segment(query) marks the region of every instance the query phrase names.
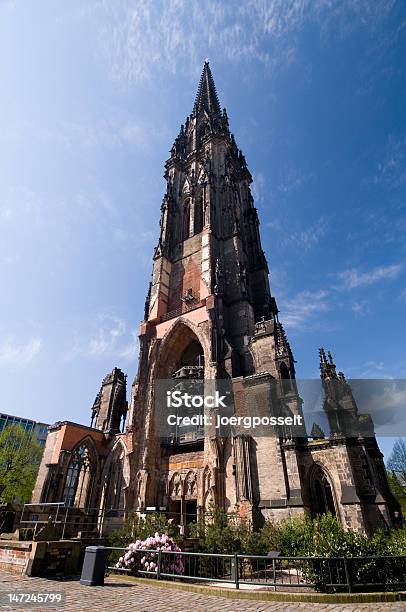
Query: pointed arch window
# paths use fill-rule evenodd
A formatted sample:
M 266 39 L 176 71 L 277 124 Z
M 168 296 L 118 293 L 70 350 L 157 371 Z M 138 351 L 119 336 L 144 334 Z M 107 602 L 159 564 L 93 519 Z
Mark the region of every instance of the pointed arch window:
M 182 236 L 182 240 L 184 241 L 188 239 L 189 238 L 190 226 L 190 200 L 187 200 L 184 205 L 183 210 Z
M 125 499 L 124 492 L 126 485 L 123 472 L 124 462 L 124 448 L 119 444 L 114 450 L 110 459 L 109 460 L 109 465 L 104 478 L 104 507 L 108 509 L 125 510 Z
M 194 217 L 194 234 L 197 234 L 201 232 L 203 228 L 203 199 L 202 195 L 199 195 L 196 200 L 195 202 Z
M 334 499 L 333 489 L 327 476 L 321 467 L 317 467 L 311 477 L 311 503 L 312 515 L 315 516 L 325 514 L 329 512 L 334 516 L 336 516 L 336 509 Z
M 286 363 L 282 362 L 279 367 L 280 377 L 282 381 L 282 388 L 284 393 L 287 394 L 291 392 L 293 390 L 291 377 L 289 369 Z
M 84 508 L 88 506 L 91 499 L 93 489 L 95 469 L 94 461 L 92 459 L 89 449 L 86 444 L 82 444 L 74 450 L 68 467 L 63 494 L 63 500 L 67 506 L 72 507 Z

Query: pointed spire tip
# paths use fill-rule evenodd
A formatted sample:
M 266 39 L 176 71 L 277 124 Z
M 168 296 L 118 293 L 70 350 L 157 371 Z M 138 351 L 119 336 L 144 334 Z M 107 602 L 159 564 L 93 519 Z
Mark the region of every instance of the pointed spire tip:
M 204 64 L 203 70 L 201 75 L 195 100 L 194 110 L 199 112 L 204 110 L 209 114 L 213 113 L 217 115 L 221 115 L 221 109 L 212 74 L 210 68 L 208 58 L 206 58 Z

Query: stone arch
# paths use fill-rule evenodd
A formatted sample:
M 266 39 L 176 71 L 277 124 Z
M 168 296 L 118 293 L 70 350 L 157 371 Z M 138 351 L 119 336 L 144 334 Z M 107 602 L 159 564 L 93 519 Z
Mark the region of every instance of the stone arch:
M 183 492 L 183 482 L 181 476 L 177 471 L 172 476 L 169 483 L 169 497 L 173 499 L 181 499 Z
M 325 467 L 321 463 L 316 462 L 309 471 L 308 482 L 310 497 L 310 508 L 312 516 L 322 515 L 328 512 L 340 519 L 336 493 L 332 478 Z
M 154 410 L 155 380 L 168 380 L 176 370 L 176 365 L 180 357 L 191 342 L 197 340 L 202 347 L 204 358 L 204 378 L 211 379 L 215 377 L 214 367 L 210 365 L 211 361 L 210 339 L 203 329 L 189 320 L 185 317 L 178 317 L 162 338 L 153 343 L 149 357 L 150 368 L 146 379 L 142 383 L 145 388 L 145 403 L 152 408 L 145 411 L 134 411 L 134 417 L 137 428 L 142 428 L 145 432 L 145 439 L 153 439 L 156 435 L 155 414 Z M 138 469 L 143 465 L 148 465 L 149 459 L 148 446 L 143 439 L 140 450 Z M 140 418 L 144 419 L 141 424 Z
M 205 335 L 200 329 L 186 318 L 180 317 L 168 331 L 163 338 L 160 345 L 155 379 L 167 379 L 176 371 L 176 367 L 179 360 L 184 352 L 191 343 L 197 341 L 201 346 L 203 351 L 205 367 L 205 377 L 210 378 L 207 372 L 208 365 L 210 362 L 210 349 L 208 340 Z
M 93 440 L 87 435 L 72 449 L 66 472 L 63 490 L 63 500 L 68 507 L 87 508 L 91 508 L 94 498 L 99 467 L 98 455 Z
M 197 499 L 197 494 L 198 490 L 197 483 L 197 473 L 191 470 L 187 474 L 184 480 L 183 490 L 185 498 Z

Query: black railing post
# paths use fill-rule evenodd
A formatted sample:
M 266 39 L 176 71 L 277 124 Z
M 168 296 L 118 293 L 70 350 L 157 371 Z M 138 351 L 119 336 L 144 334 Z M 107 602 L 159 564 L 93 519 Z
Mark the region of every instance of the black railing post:
M 348 591 L 350 593 L 352 592 L 352 588 L 351 584 L 350 575 L 348 567 L 348 561 L 346 557 L 343 558 L 344 564 L 344 568 L 345 572 L 346 580 Z
M 158 552 L 158 556 L 157 571 L 157 579 L 160 580 L 161 576 L 161 569 L 162 553 L 161 548 Z
M 238 561 L 238 554 L 234 554 L 234 555 L 231 559 L 231 578 L 234 582 L 237 590 L 239 589 L 239 582 Z
M 89 586 L 103 586 L 105 573 L 107 552 L 106 548 L 102 546 L 88 546 L 85 550 L 85 556 L 82 568 L 80 583 Z

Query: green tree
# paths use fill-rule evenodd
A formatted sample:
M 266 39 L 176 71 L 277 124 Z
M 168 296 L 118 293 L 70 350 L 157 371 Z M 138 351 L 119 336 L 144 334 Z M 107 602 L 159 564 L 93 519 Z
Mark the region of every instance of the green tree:
M 388 461 L 387 466 L 396 476 L 402 486 L 406 486 L 406 443 L 404 439 L 400 438 L 395 442 L 390 456 Z
M 23 502 L 27 502 L 31 497 L 36 477 L 42 454 L 42 448 L 32 434 L 25 431 L 21 425 L 11 425 L 5 427 L 0 434 L 0 502 L 4 503 L 16 501 Z
M 392 492 L 398 501 L 401 506 L 403 516 L 406 517 L 406 486 L 402 486 L 400 480 L 395 472 L 388 471 L 387 474 L 389 485 Z
M 388 473 L 387 471 L 389 485 L 393 494 L 394 494 L 401 506 L 403 515 L 406 516 L 406 443 L 404 439 L 397 439 L 393 447 L 392 452 L 387 463 Z

